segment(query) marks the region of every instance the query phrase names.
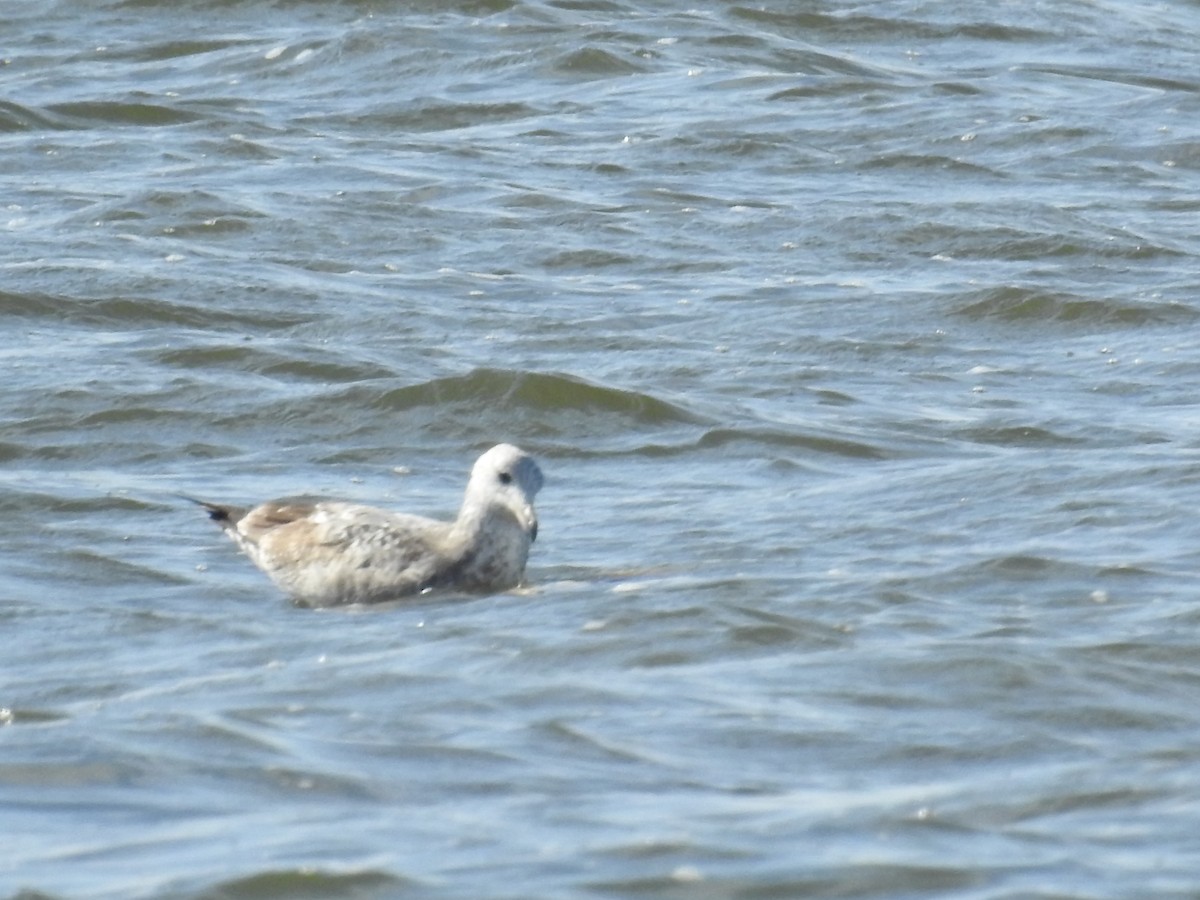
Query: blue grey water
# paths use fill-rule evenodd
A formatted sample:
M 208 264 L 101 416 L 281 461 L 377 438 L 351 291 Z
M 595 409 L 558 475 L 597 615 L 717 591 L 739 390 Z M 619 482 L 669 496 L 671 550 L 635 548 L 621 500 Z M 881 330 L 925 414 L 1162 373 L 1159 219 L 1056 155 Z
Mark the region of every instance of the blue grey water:
M 0 5 L 0 628 L 0 898 L 43 898 L 1022 897 L 1197 897 L 1200 886 L 1200 6 L 1190 1 L 660 3 L 655 0 L 358 0 L 27 0 Z M 500 440 L 526 447 L 547 472 L 527 590 L 477 599 L 445 598 L 364 611 L 312 611 L 291 605 L 180 494 L 236 503 L 310 492 L 449 517 L 477 453 Z

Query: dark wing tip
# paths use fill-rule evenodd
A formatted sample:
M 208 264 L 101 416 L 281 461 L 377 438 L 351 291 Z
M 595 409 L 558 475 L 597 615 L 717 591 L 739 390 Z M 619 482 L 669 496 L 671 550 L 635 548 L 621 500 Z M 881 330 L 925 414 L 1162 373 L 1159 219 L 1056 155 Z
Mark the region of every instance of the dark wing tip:
M 231 508 L 207 503 L 202 503 L 210 519 L 219 522 L 228 522 L 232 520 L 232 512 Z
M 246 512 L 238 507 L 213 503 L 186 496 L 179 495 L 185 499 L 203 508 L 211 520 L 224 524 L 236 522 Z

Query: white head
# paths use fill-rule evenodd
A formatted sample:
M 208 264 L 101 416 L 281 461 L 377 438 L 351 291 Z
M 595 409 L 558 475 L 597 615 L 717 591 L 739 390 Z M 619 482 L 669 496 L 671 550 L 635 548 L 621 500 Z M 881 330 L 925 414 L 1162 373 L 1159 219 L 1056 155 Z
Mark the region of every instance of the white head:
M 536 536 L 538 524 L 532 501 L 544 482 L 544 477 L 536 462 L 521 449 L 511 444 L 498 444 L 480 456 L 473 467 L 463 506 L 480 505 L 482 512 L 498 506 L 509 511 L 533 540 Z

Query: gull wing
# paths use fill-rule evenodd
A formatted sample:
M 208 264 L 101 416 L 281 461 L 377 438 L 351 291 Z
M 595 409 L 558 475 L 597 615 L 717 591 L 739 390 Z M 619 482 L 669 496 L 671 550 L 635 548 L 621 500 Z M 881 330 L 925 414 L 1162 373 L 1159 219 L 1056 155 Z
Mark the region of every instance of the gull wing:
M 273 501 L 252 509 L 236 522 L 236 538 L 250 556 L 276 582 L 303 602 L 319 605 L 376 601 L 415 593 L 436 582 L 460 563 L 449 538 L 450 525 L 416 516 L 395 514 L 371 507 L 339 502 Z

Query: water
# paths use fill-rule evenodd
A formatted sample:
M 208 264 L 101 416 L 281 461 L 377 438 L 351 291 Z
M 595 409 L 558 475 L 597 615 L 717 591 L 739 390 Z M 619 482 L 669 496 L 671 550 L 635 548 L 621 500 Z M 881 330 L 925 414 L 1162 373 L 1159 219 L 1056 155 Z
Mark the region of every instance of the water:
M 7 640 L 0 662 L 0 896 L 7 898 L 536 897 L 1184 897 L 1200 891 L 1197 548 L 1200 195 L 1200 9 L 1188 2 L 667 5 L 648 2 L 269 3 L 41 2 L 0 7 L 1 313 L 0 617 Z M 527 592 L 351 612 L 292 607 L 179 494 L 237 503 L 312 491 L 434 515 L 452 515 L 474 456 L 502 439 L 534 451 L 547 474 Z

